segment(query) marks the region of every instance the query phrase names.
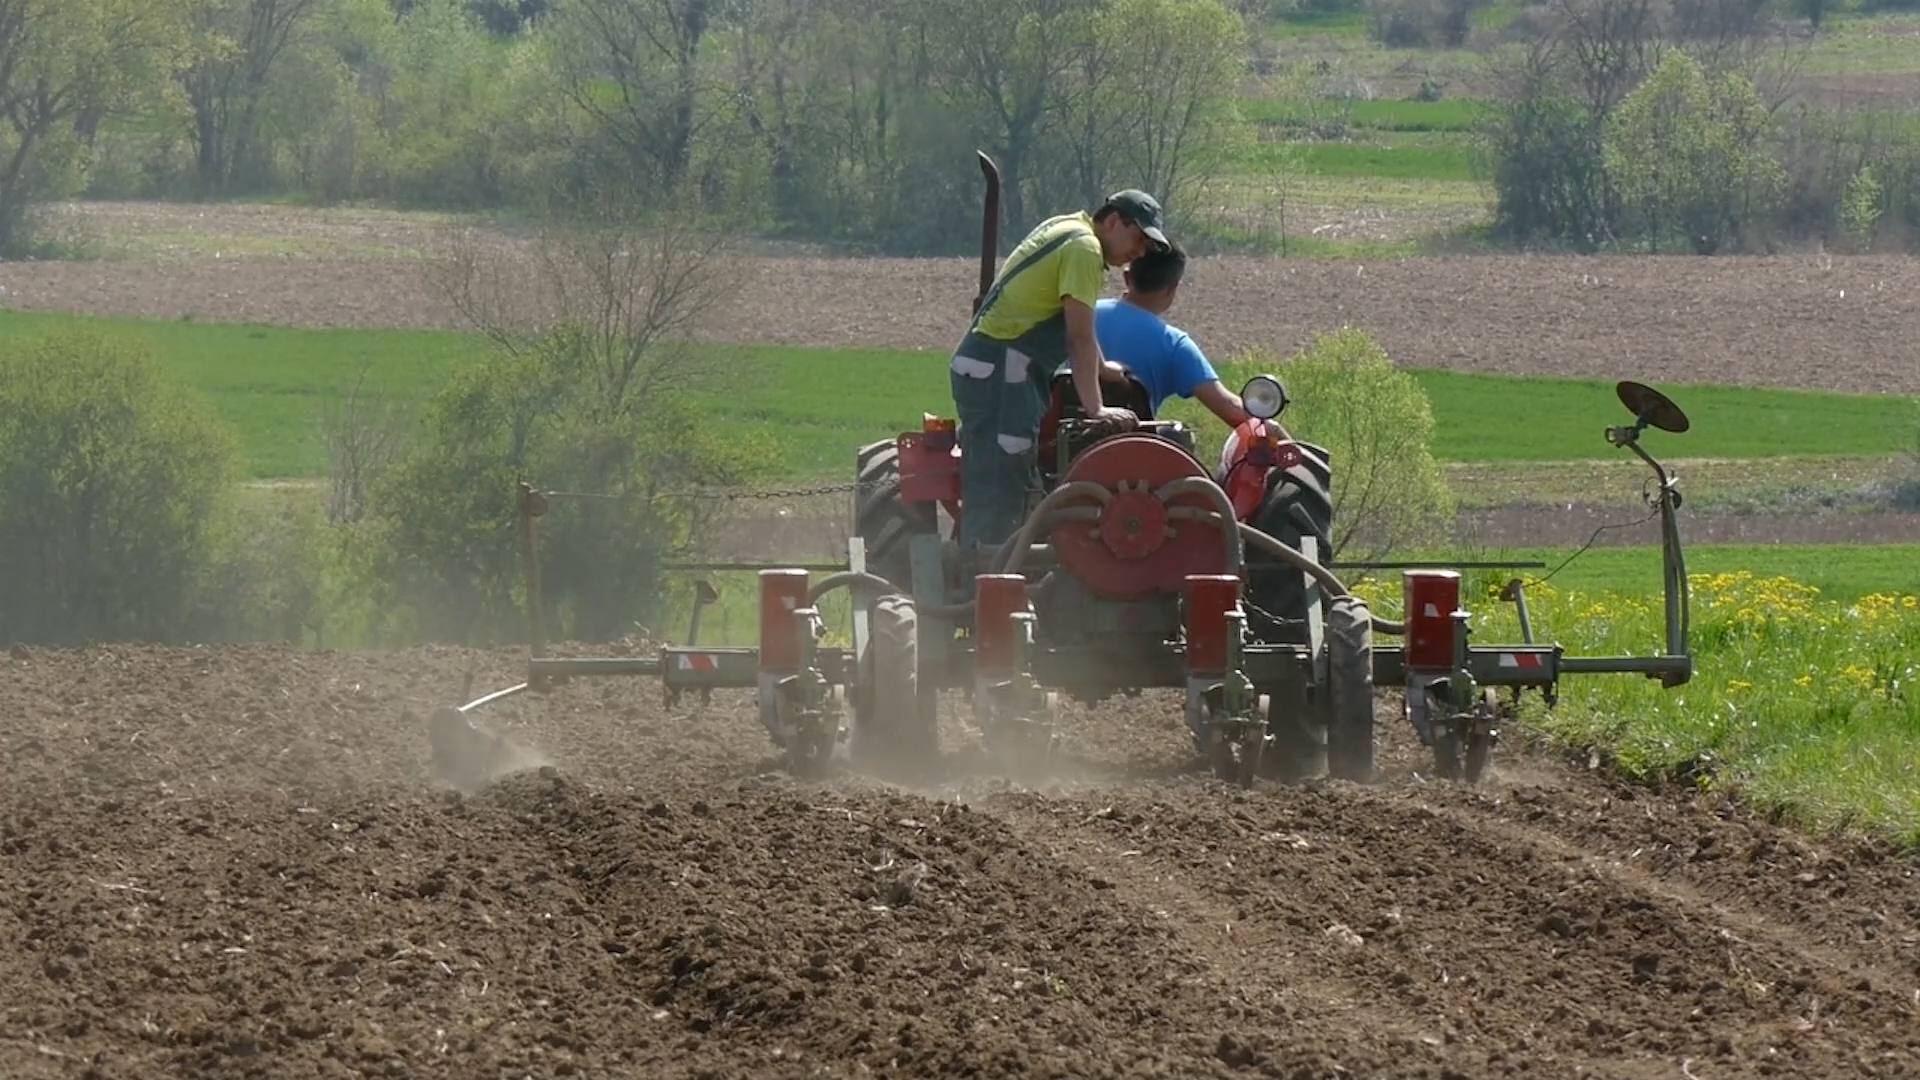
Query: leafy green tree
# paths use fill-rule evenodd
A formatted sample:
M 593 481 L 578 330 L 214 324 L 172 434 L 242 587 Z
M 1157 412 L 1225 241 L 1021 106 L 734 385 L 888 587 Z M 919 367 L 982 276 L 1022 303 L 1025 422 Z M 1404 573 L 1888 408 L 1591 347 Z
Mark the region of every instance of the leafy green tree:
M 1524 244 L 1553 243 L 1590 251 L 1614 239 L 1617 211 L 1604 156 L 1602 131 L 1587 107 L 1565 91 L 1542 85 L 1494 110 L 1481 124 L 1476 136 L 1494 192 L 1494 231 L 1499 235 Z
M 1281 421 L 1297 438 L 1326 447 L 1332 472 L 1334 554 L 1345 560 L 1367 561 L 1426 545 L 1444 545 L 1451 537 L 1456 507 L 1432 448 L 1434 424 L 1430 400 L 1414 375 L 1395 365 L 1375 339 L 1355 327 L 1316 336 L 1300 352 L 1282 362 L 1262 350 L 1252 350 L 1215 364 L 1221 379 L 1235 389 L 1255 374 L 1270 373 L 1282 380 L 1292 401 Z M 1194 426 L 1203 461 L 1215 461 L 1225 436 L 1221 425 L 1193 401 L 1173 399 L 1165 414 Z
M 0 352 L 0 507 L 0 567 L 0 639 L 58 645 L 97 640 L 169 640 L 182 633 L 207 555 L 207 540 L 235 471 L 236 442 L 199 398 L 165 376 L 145 347 L 126 339 L 72 331 Z
M 1203 176 L 1204 152 L 1217 149 L 1235 135 L 1239 118 L 1235 104 L 1248 46 L 1245 20 L 1217 0 L 1112 0 L 1098 15 L 1097 26 L 1105 68 L 1091 84 L 1085 108 L 1104 115 L 1109 124 L 1096 151 L 1108 161 L 1100 183 L 1085 193 L 1090 203 L 1120 185 L 1153 191 L 1170 205 L 1178 204 Z
M 1773 122 L 1749 78 L 1730 73 L 1710 75 L 1685 51 L 1673 50 L 1609 117 L 1604 152 L 1606 165 L 1627 207 L 1643 229 L 1651 251 L 1665 237 L 1677 235 L 1705 254 L 1719 249 L 1726 240 L 1739 240 L 1745 228 L 1773 205 L 1785 176 L 1767 150 Z
M 1882 189 L 1875 176 L 1871 164 L 1864 164 L 1849 178 L 1843 190 L 1839 214 L 1843 227 L 1862 251 L 1870 250 L 1875 226 L 1881 214 Z
M 83 187 L 85 173 L 76 121 L 117 115 L 172 93 L 172 79 L 193 61 L 192 19 L 207 0 L 0 0 L 0 259 L 28 251 L 27 211 L 34 201 L 62 197 Z

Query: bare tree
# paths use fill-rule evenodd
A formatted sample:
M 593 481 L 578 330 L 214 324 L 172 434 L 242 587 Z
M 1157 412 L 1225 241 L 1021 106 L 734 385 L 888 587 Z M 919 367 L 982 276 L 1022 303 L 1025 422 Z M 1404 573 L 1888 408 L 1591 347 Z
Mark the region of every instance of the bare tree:
M 457 239 L 432 271 L 436 287 L 459 314 L 501 352 L 517 358 L 562 347 L 575 351 L 583 374 L 592 379 L 596 405 L 609 417 L 639 412 L 658 393 L 710 385 L 723 376 L 710 353 L 696 355 L 689 347 L 703 323 L 738 296 L 754 270 L 732 229 L 676 199 L 651 207 L 636 206 L 637 196 L 608 194 L 604 193 L 579 212 L 549 219 L 530 240 L 514 242 L 468 230 Z
M 1570 63 L 1572 78 L 1594 118 L 1603 119 L 1660 61 L 1668 47 L 1661 30 L 1657 0 L 1557 0 L 1562 22 L 1557 34 L 1560 55 Z
M 375 481 L 403 450 L 408 416 L 402 403 L 375 393 L 368 385 L 369 367 L 363 366 L 333 401 L 323 408 L 320 425 L 329 460 L 329 487 L 325 505 L 327 521 L 336 525 L 358 522 L 367 513 L 369 493 Z
M 716 114 L 703 106 L 703 92 L 720 85 L 703 64 L 703 48 L 729 6 L 721 0 L 573 0 L 557 10 L 557 48 L 567 100 L 596 122 L 619 147 L 628 168 L 659 184 L 677 187 L 690 171 L 696 138 Z
M 652 619 L 661 597 L 661 562 L 704 541 L 719 503 L 703 488 L 740 486 L 771 456 L 714 424 L 711 412 L 733 366 L 724 352 L 703 341 L 703 324 L 749 280 L 733 234 L 679 201 L 642 202 L 640 192 L 617 185 L 603 190 L 594 203 L 538 224 L 526 240 L 469 230 L 429 260 L 431 283 L 490 347 L 482 362 L 454 372 L 424 413 L 418 439 L 379 487 L 379 515 L 393 601 L 410 605 L 432 632 L 466 640 L 521 632 L 520 557 L 512 529 L 514 480 L 528 481 L 555 493 L 539 528 L 544 620 L 553 633 L 609 641 Z
M 511 242 L 469 231 L 437 262 L 434 276 L 441 295 L 502 355 L 534 363 L 556 364 L 580 381 L 573 385 L 544 384 L 537 398 L 517 403 L 511 454 L 521 459 L 538 419 L 562 407 L 587 410 L 582 419 L 637 430 L 668 423 L 688 394 L 723 389 L 745 364 L 726 350 L 699 347 L 702 329 L 751 282 L 755 264 L 741 249 L 738 232 L 682 203 L 641 207 L 628 195 L 605 190 L 589 209 L 542 223 L 529 240 Z M 689 480 L 662 461 L 635 497 L 663 500 Z M 702 535 L 716 517 L 717 503 L 695 500 L 674 508 L 689 523 L 688 536 Z
M 1051 120 L 1075 111 L 1087 88 L 1071 76 L 1081 60 L 1098 6 L 1094 0 L 980 0 L 959 4 L 946 0 L 913 0 L 915 16 L 921 21 L 932 66 L 932 83 L 946 103 L 969 118 L 996 154 L 1004 180 L 1005 219 L 1023 228 L 1042 215 L 1030 211 L 1029 200 L 1036 195 L 1035 175 L 1046 172 L 1045 143 Z

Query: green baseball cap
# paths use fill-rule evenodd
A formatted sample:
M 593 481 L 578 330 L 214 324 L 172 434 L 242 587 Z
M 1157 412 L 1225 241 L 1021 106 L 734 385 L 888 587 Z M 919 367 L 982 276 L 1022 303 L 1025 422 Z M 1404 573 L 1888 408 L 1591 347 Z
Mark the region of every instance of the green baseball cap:
M 1110 195 L 1107 200 L 1107 205 L 1111 206 L 1126 220 L 1139 226 L 1151 242 L 1163 250 L 1171 246 L 1164 232 L 1164 217 L 1162 207 L 1152 195 L 1137 189 L 1126 189 Z

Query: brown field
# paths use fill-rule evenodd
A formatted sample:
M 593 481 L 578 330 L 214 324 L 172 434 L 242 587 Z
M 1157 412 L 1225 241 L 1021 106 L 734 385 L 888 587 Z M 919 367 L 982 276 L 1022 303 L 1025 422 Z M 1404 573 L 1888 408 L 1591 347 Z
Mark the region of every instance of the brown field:
M 1477 791 L 1427 780 L 1410 733 L 1389 725 L 1382 781 L 1236 791 L 1193 773 L 1176 703 L 1155 696 L 1066 715 L 1067 762 L 1058 781 L 1013 791 L 968 769 L 972 736 L 948 715 L 951 778 L 929 791 L 888 790 L 852 777 L 805 785 L 781 777 L 744 699 L 669 711 L 647 684 L 579 684 L 486 714 L 486 722 L 552 762 L 461 799 L 430 781 L 422 717 L 477 667 L 479 689 L 515 682 L 512 657 L 429 649 L 394 655 L 108 647 L 1 655 L 0 712 L 11 777 L 0 793 L 0 1071 L 10 1076 L 1352 1076 L 1911 1076 L 1920 1066 L 1920 914 L 1910 861 L 1871 844 L 1800 836 L 1710 798 L 1629 788 L 1550 758 L 1510 747 L 1495 779 Z
M 1379 782 L 1231 790 L 1194 771 L 1177 703 L 1158 695 L 1066 710 L 1063 762 L 1050 782 L 1016 789 L 979 771 L 975 737 L 950 700 L 943 723 L 950 775 L 926 790 L 889 789 L 850 775 L 805 785 L 783 777 L 745 695 L 668 709 L 648 682 L 577 683 L 481 714 L 540 763 L 462 798 L 432 778 L 424 719 L 432 707 L 518 681 L 517 655 L 428 648 L 388 654 L 110 646 L 0 653 L 0 943 L 0 1073 L 9 1076 L 1063 1076 L 1076 1075 L 1536 1077 L 1910 1076 L 1920 1072 L 1920 909 L 1913 858 L 1860 840 L 1809 836 L 1749 815 L 1722 796 L 1624 786 L 1597 769 L 1510 744 L 1481 789 L 1433 782 L 1392 691 L 1380 694 L 1384 773 Z M 1196 275 L 1184 318 L 1215 353 L 1254 343 L 1282 349 L 1346 319 L 1377 333 L 1403 362 L 1448 367 L 1920 392 L 1916 262 L 1811 256 L 1762 260 L 1480 259 L 1330 264 L 1208 260 Z M 432 239 L 411 218 L 130 207 L 128 259 L 0 267 L 0 305 L 356 326 L 448 323 L 407 255 Z M 768 256 L 721 335 L 812 344 L 945 345 L 970 294 L 965 262 L 846 262 Z

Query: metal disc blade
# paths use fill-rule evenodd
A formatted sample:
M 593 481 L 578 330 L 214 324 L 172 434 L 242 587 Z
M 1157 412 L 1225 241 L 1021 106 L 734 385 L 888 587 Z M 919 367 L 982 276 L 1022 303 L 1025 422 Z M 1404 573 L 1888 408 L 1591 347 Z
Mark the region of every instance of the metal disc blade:
M 1680 408 L 1657 390 L 1637 382 L 1621 380 L 1616 388 L 1619 399 L 1637 418 L 1644 417 L 1651 426 L 1673 433 L 1683 433 L 1690 429 L 1690 421 Z

